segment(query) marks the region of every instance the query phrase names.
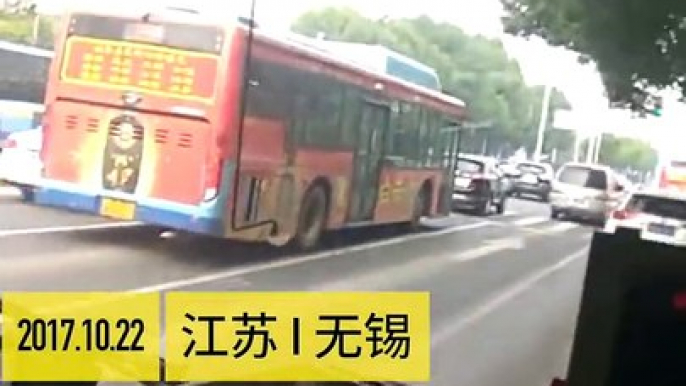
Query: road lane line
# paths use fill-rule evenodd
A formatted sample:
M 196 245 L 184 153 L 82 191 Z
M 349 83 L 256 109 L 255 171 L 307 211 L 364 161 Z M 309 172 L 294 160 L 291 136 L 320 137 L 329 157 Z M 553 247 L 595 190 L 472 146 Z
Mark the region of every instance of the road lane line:
M 493 225 L 486 221 L 450 227 L 439 231 L 415 234 L 367 243 L 320 252 L 293 257 L 287 257 L 273 262 L 259 263 L 240 268 L 235 268 L 210 274 L 202 275 L 190 278 L 138 288 L 127 291 L 133 293 L 144 293 L 174 290 L 191 286 L 208 283 L 265 271 L 299 265 L 313 261 L 322 260 L 350 253 L 358 252 L 370 249 L 403 243 L 408 241 L 436 237 L 443 235 L 464 231 L 484 228 Z
M 451 323 L 440 329 L 432 336 L 432 347 L 447 341 L 467 328 L 490 314 L 499 308 L 523 293 L 531 289 L 541 281 L 551 275 L 563 269 L 587 255 L 589 247 L 585 247 L 569 255 L 557 263 L 539 270 L 511 286 L 497 295 L 476 307 L 470 313 L 465 316 L 457 317 L 456 323 Z
M 487 241 L 476 247 L 454 253 L 444 253 L 437 255 L 430 255 L 423 258 L 415 259 L 383 269 L 382 272 L 375 270 L 361 275 L 353 273 L 351 276 L 338 280 L 329 281 L 325 284 L 320 284 L 309 287 L 308 291 L 340 291 L 361 290 L 368 291 L 389 290 L 399 283 L 405 283 L 417 278 L 429 276 L 436 273 L 443 272 L 448 266 L 475 260 L 500 252 L 507 250 L 523 249 L 525 241 L 523 237 L 517 238 L 505 238 Z
M 550 219 L 547 217 L 529 217 L 521 219 L 512 222 L 513 225 L 520 226 L 529 226 L 534 225 L 548 221 Z
M 546 229 L 545 231 L 553 233 L 559 233 L 567 231 L 578 228 L 579 226 L 578 224 L 567 222 L 562 222 L 554 225 Z
M 349 253 L 362 251 L 378 247 L 398 244 L 412 240 L 436 237 L 443 235 L 488 227 L 493 225 L 485 221 L 450 227 L 439 231 L 415 234 L 363 244 L 294 257 L 288 257 L 272 262 L 252 264 L 241 268 L 234 268 L 210 274 L 196 276 L 191 278 L 172 281 L 123 291 L 131 295 L 137 294 L 175 290 L 196 285 L 237 278 L 241 276 L 275 269 L 298 265 L 318 260 L 322 260 Z M 86 301 L 57 306 L 47 308 L 53 312 L 57 310 L 67 311 L 80 307 L 89 307 L 92 302 Z M 119 299 L 121 295 L 113 295 L 112 300 Z
M 65 226 L 46 227 L 36 228 L 10 229 L 11 230 L 0 230 L 0 238 L 35 235 L 59 233 L 65 233 L 81 231 L 109 229 L 126 228 L 134 227 L 144 225 L 139 222 L 114 222 L 112 223 L 92 224 Z
M 518 237 L 509 237 L 493 240 L 486 241 L 484 244 L 478 247 L 465 251 L 453 256 L 453 260 L 461 262 L 476 260 L 489 255 L 507 250 L 521 250 L 526 248 L 526 242 L 525 238 L 531 235 L 526 235 Z

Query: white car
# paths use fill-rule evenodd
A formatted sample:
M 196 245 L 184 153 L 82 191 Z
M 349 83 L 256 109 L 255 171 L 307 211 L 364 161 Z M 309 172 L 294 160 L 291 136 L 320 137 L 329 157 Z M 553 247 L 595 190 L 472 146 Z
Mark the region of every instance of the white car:
M 649 191 L 638 191 L 633 193 L 613 212 L 604 229 L 608 233 L 613 233 L 620 228 L 633 230 L 637 231 L 643 240 L 669 244 L 675 246 L 686 247 L 686 193 L 663 190 L 653 190 Z
M 31 199 L 35 188 L 39 183 L 42 171 L 42 164 L 40 160 L 40 152 L 42 144 L 42 138 L 43 132 L 41 128 L 39 128 L 12 133 L 4 141 L 0 141 L 0 182 L 16 187 L 20 190 L 24 199 Z
M 617 175 L 612 169 L 604 165 L 575 163 L 568 163 L 560 168 L 554 181 L 550 195 L 551 211 L 551 218 L 563 217 L 579 219 L 587 219 L 604 224 L 607 218 L 625 196 L 625 189 Z

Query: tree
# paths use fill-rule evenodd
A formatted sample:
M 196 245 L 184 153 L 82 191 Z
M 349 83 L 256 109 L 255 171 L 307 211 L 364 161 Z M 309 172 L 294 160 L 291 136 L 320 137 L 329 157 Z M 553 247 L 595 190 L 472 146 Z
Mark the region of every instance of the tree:
M 54 26 L 56 22 L 55 18 L 41 16 L 38 20 L 37 16 L 31 13 L 0 13 L 0 40 L 3 40 L 21 44 L 36 45 L 45 48 L 53 49 L 54 39 Z M 38 34 L 34 43 L 34 23 L 38 22 Z
M 610 135 L 605 135 L 602 142 L 602 148 L 600 154 L 600 162 L 614 167 L 619 169 L 632 168 L 642 171 L 649 171 L 653 169 L 657 162 L 657 153 L 647 144 L 638 140 L 624 138 L 620 138 Z
M 686 4 L 678 0 L 651 1 L 645 0 L 501 0 L 508 15 L 504 19 L 506 31 L 519 36 L 539 35 L 551 45 L 564 47 L 582 53 L 581 62 L 595 61 L 607 89 L 610 100 L 621 106 L 640 108 L 643 94 L 635 89 L 646 90 L 650 85 L 660 88 L 677 85 L 686 90 L 686 35 Z
M 329 8 L 319 11 L 306 13 L 295 22 L 293 29 L 297 32 L 314 37 L 324 32 L 326 39 L 372 44 L 380 44 L 411 57 L 416 58 L 437 70 L 445 90 L 467 102 L 471 119 L 478 122 L 493 121 L 493 128 L 479 131 L 466 136 L 463 143 L 467 150 L 480 152 L 485 147 L 495 154 L 509 146 L 511 152 L 522 145 L 533 151 L 541 108 L 542 88 L 529 88 L 525 83 L 518 63 L 509 57 L 500 41 L 478 36 L 469 36 L 456 26 L 445 23 L 437 23 L 425 16 L 412 19 L 381 21 L 369 19 L 348 8 Z M 570 134 L 559 131 L 551 131 L 547 142 L 570 147 L 570 142 L 563 139 Z M 551 103 L 551 110 L 570 107 L 563 94 L 556 92 Z M 552 123 L 552 112 L 548 124 Z

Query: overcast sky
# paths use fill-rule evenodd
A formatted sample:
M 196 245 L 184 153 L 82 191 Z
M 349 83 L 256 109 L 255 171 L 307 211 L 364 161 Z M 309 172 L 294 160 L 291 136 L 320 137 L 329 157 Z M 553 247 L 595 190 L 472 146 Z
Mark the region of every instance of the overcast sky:
M 309 10 L 330 6 L 348 6 L 372 17 L 411 17 L 425 14 L 439 20 L 454 23 L 470 33 L 476 33 L 494 37 L 502 37 L 502 27 L 500 21 L 502 10 L 498 0 L 428 0 L 403 2 L 396 0 L 258 0 L 257 18 L 262 23 L 278 28 L 287 28 L 297 16 Z M 510 38 L 505 40 L 508 51 L 521 62 L 527 81 L 533 84 L 539 84 L 549 81 L 564 91 L 575 107 L 582 107 L 591 104 L 602 103 L 602 90 L 596 73 L 591 69 L 582 67 L 575 63 L 573 55 L 557 52 L 542 43 L 537 44 Z M 123 3 L 134 1 L 138 4 L 146 2 L 154 6 L 165 4 L 199 4 L 216 12 L 247 12 L 249 0 L 170 0 L 123 0 Z M 111 2 L 100 0 L 38 0 L 39 9 L 55 12 L 71 6 L 111 6 Z

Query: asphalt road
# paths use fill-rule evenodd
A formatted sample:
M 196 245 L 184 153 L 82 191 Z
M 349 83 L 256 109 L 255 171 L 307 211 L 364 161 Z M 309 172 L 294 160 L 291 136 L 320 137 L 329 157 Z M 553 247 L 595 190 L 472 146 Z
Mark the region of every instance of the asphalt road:
M 321 251 L 306 255 L 260 246 L 238 245 L 229 242 L 188 237 L 162 238 L 156 229 L 111 223 L 97 219 L 23 204 L 13 197 L 3 196 L 0 200 L 0 291 L 35 290 L 314 290 L 429 290 L 432 294 L 432 385 L 461 386 L 545 386 L 555 376 L 564 374 L 580 295 L 586 256 L 592 229 L 586 226 L 549 220 L 547 205 L 531 201 L 511 200 L 506 215 L 483 218 L 460 215 L 429 223 L 430 231 L 410 235 L 398 234 L 388 230 L 345 232 L 331 236 Z

